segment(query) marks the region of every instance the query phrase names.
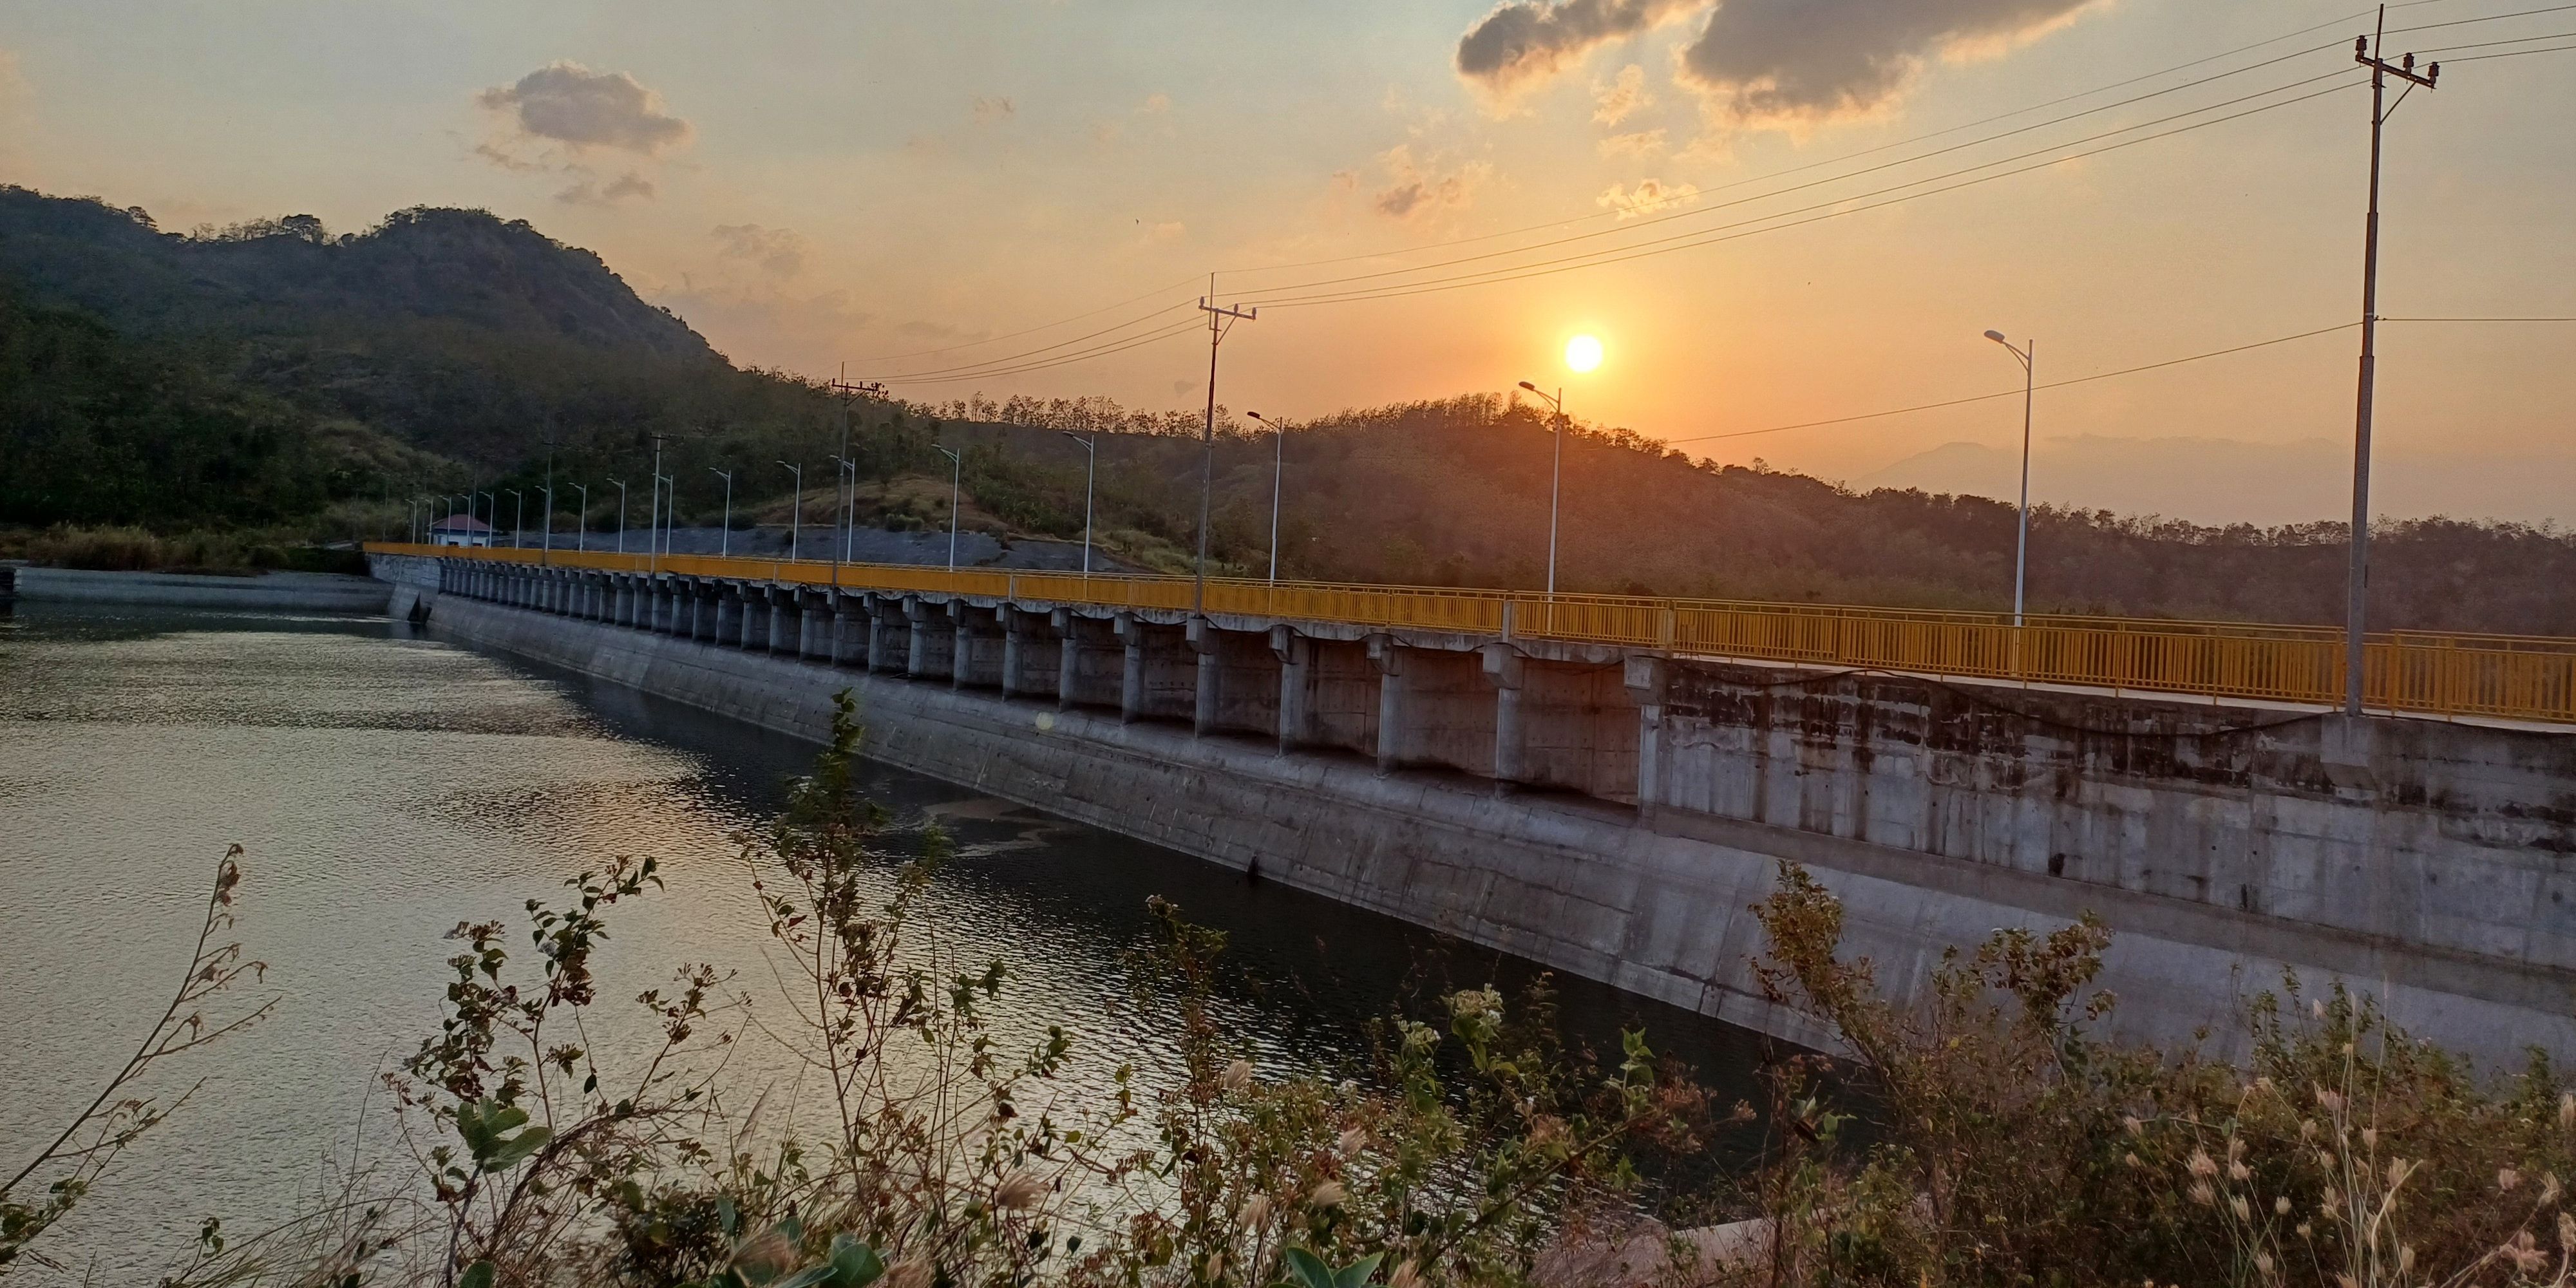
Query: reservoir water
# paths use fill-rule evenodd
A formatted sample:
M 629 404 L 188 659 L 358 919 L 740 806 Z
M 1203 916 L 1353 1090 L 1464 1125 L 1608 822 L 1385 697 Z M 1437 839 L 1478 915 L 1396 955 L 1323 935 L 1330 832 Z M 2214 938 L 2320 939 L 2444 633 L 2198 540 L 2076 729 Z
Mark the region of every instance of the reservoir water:
M 136 1145 L 112 1177 L 39 1246 L 96 1282 L 142 1281 L 180 1252 L 208 1215 L 245 1230 L 324 1183 L 332 1158 L 389 1141 L 377 1082 L 435 1029 L 452 928 L 462 921 L 520 921 L 525 900 L 557 898 L 564 878 L 629 854 L 659 858 L 668 888 L 614 912 L 600 970 L 609 1007 L 699 960 L 731 972 L 759 1015 L 777 996 L 761 952 L 767 939 L 733 837 L 766 821 L 815 747 L 606 684 L 463 648 L 384 619 L 20 607 L 0 622 L 0 1113 L 0 1176 L 58 1131 L 131 1051 L 178 983 L 215 865 L 229 843 L 245 847 L 236 934 L 267 973 L 236 1005 L 276 999 L 268 1022 L 166 1067 L 147 1090 L 165 1099 L 197 1088 L 177 1117 Z M 1173 1016 L 1134 1004 L 1125 961 L 1151 935 L 1146 900 L 1160 894 L 1230 937 L 1218 1004 L 1229 1033 L 1264 1069 L 1367 1076 L 1371 1021 L 1456 986 L 1495 982 L 1511 994 L 1539 974 L 1530 963 L 872 762 L 865 789 L 893 813 L 898 852 L 936 823 L 957 845 L 934 885 L 929 920 L 961 960 L 1012 964 L 994 1023 L 1015 1038 L 1061 1023 L 1078 1038 L 1072 1085 L 1100 1087 L 1125 1063 L 1148 1091 L 1170 1084 Z M 1619 1027 L 1637 1026 L 1723 1091 L 1745 1095 L 1762 1040 L 1707 1019 L 1579 980 L 1556 980 L 1568 1037 L 1615 1056 Z M 793 1063 L 748 1034 L 729 1080 L 793 1082 Z

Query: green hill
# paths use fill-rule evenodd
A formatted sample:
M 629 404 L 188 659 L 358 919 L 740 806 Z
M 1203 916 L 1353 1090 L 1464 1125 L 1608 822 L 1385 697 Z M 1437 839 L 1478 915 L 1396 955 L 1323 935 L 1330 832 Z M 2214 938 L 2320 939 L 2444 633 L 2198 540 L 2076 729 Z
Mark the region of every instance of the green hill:
M 410 209 L 352 235 L 299 216 L 183 235 L 161 232 L 145 212 L 0 187 L 0 524 L 103 523 L 222 527 L 318 519 L 340 534 L 400 528 L 409 494 L 535 488 L 551 462 L 570 524 L 576 483 L 589 487 L 589 526 L 616 526 L 616 477 L 629 483 L 628 524 L 642 528 L 656 442 L 684 524 L 714 524 L 723 510 L 718 469 L 733 471 L 735 521 L 786 523 L 795 504 L 780 459 L 805 466 L 804 522 L 828 526 L 837 510 L 831 460 L 843 447 L 842 406 L 813 383 L 733 365 L 675 317 L 641 300 L 597 256 L 481 211 Z M 1853 492 L 1803 475 L 1698 462 L 1627 430 L 1580 427 L 1567 442 L 1559 583 L 1564 589 L 1986 609 L 2009 607 L 2014 514 L 1998 501 L 1906 491 Z M 1496 395 L 1337 413 L 1296 429 L 1286 442 L 1281 573 L 1330 580 L 1535 587 L 1544 579 L 1550 442 L 1543 415 Z M 1009 535 L 1080 537 L 1084 452 L 1059 431 L 1101 432 L 1098 527 L 1103 545 L 1131 560 L 1182 572 L 1195 545 L 1201 451 L 1195 414 L 1132 412 L 1100 399 L 856 405 L 848 430 L 861 523 L 911 529 L 948 523 L 946 445 L 964 451 L 965 522 Z M 2342 614 L 2342 527 L 2223 528 L 2042 508 L 2032 520 L 2031 604 L 2040 610 L 2332 623 Z M 2436 519 L 2390 526 L 2374 542 L 2375 625 L 2576 635 L 2576 538 L 2549 528 Z M 1211 549 L 1224 570 L 1258 575 L 1268 568 L 1273 445 L 1265 430 L 1224 417 L 1217 446 Z

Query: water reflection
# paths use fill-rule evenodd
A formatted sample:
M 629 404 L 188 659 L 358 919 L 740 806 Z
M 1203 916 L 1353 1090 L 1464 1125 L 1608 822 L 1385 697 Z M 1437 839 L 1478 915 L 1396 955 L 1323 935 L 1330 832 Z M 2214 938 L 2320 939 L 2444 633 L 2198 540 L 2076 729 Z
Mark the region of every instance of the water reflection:
M 629 997 L 689 960 L 717 963 L 757 995 L 768 991 L 763 924 L 747 888 L 735 835 L 762 825 L 813 746 L 587 678 L 458 648 L 381 619 L 113 610 L 76 612 L 23 603 L 0 627 L 0 948 L 0 1025 L 19 1039 L 0 1060 L 0 1141 L 29 1141 L 120 1062 L 174 982 L 214 858 L 236 840 L 248 849 L 242 933 L 282 999 L 276 1019 L 179 1071 L 207 1082 L 184 1116 L 140 1148 L 140 1161 L 60 1229 L 55 1246 L 111 1270 L 151 1267 L 211 1213 L 239 1214 L 288 1201 L 367 1111 L 371 1082 L 434 1026 L 448 929 L 465 920 L 518 920 L 521 903 L 619 855 L 653 854 L 665 864 L 669 890 L 617 915 L 599 965 L 608 997 Z M 1222 1018 L 1267 1067 L 1356 1074 L 1366 1067 L 1369 1022 L 1404 1002 L 1462 982 L 1525 987 L 1535 968 L 1383 917 L 873 763 L 862 784 L 893 812 L 898 851 L 935 820 L 957 843 L 928 903 L 938 932 L 967 961 L 998 955 L 1019 968 L 994 1020 L 1013 1043 L 1061 1021 L 1083 1038 L 1074 1086 L 1100 1087 L 1122 1062 L 1156 1086 L 1171 1065 L 1171 1016 L 1129 1007 L 1125 956 L 1150 936 L 1147 897 L 1160 894 L 1231 937 L 1218 1000 Z M 1635 1025 L 1736 1093 L 1757 1046 L 1744 1032 L 1583 981 L 1560 980 L 1569 1038 L 1614 1053 L 1620 1026 Z M 793 1081 L 793 1062 L 752 1041 L 737 1075 Z

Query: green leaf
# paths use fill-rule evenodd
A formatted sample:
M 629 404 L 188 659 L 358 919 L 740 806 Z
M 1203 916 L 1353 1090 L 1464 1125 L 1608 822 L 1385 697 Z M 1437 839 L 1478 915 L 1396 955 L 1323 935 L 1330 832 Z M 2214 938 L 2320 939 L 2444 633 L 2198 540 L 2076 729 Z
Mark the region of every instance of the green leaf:
M 872 1246 L 845 1232 L 834 1236 L 829 1249 L 829 1258 L 836 1276 L 830 1281 L 835 1288 L 865 1288 L 883 1275 L 885 1267 L 880 1255 Z
M 458 1280 L 458 1288 L 493 1288 L 497 1275 L 496 1267 L 488 1260 L 478 1259 L 467 1267 Z
M 1303 1248 L 1291 1246 L 1284 1250 L 1283 1256 L 1292 1274 L 1295 1288 L 1340 1288 L 1329 1266 L 1311 1252 Z
M 738 1209 L 732 1197 L 728 1195 L 719 1195 L 716 1202 L 722 1233 L 729 1240 L 736 1235 L 738 1225 Z
M 1362 1288 L 1371 1276 L 1382 1259 L 1383 1254 L 1370 1254 L 1340 1269 L 1334 1276 L 1335 1288 Z

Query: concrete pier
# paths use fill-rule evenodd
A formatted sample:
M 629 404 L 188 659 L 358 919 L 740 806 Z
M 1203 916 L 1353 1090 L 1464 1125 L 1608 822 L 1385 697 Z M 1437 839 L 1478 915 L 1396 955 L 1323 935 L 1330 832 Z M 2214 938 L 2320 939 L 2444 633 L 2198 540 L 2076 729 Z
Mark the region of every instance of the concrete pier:
M 726 583 L 748 605 L 739 645 L 515 605 L 541 570 L 379 555 L 379 575 L 433 606 L 433 628 L 806 736 L 821 737 L 835 690 L 858 694 L 874 755 L 899 765 L 1381 911 L 1798 1041 L 1821 1036 L 1764 1002 L 1748 965 L 1760 935 L 1746 908 L 1768 892 L 1781 859 L 1805 864 L 1846 900 L 1851 942 L 1899 993 L 1924 987 L 1944 947 L 1972 944 L 2000 925 L 2051 928 L 2091 909 L 2117 933 L 2102 984 L 2121 996 L 2115 1028 L 2171 1045 L 2208 1026 L 2225 1049 L 2237 1006 L 2294 970 L 2311 990 L 2332 979 L 2381 997 L 2401 1025 L 2492 1062 L 2531 1046 L 2576 1055 L 2576 736 L 2547 730 L 2321 713 L 1748 663 L 1655 650 L 979 597 Z M 658 601 L 665 578 L 599 573 L 602 602 Z M 764 650 L 749 637 L 753 621 L 783 642 Z

